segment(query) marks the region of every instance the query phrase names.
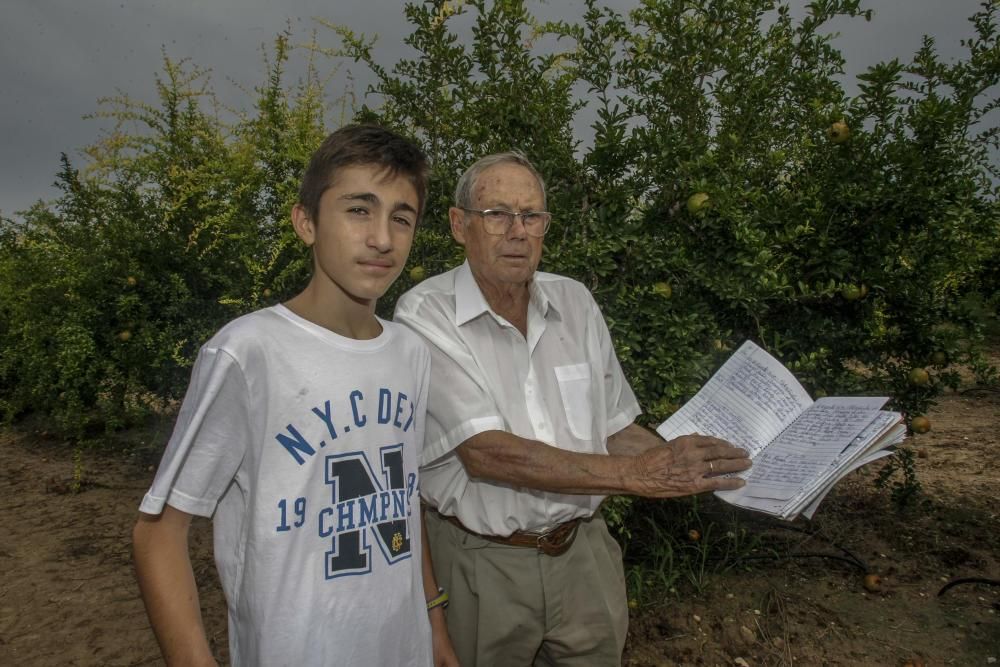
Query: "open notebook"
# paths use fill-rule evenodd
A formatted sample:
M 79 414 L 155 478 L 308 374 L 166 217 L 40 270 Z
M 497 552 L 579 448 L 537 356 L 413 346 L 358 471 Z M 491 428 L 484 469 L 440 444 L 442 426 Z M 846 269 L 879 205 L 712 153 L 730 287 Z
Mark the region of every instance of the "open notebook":
M 888 397 L 826 397 L 814 402 L 788 369 L 763 349 L 747 340 L 695 396 L 656 429 L 665 440 L 694 433 L 722 438 L 748 451 L 754 466 L 738 475 L 748 483 L 739 490 L 715 492 L 717 496 L 732 504 L 791 520 L 801 514 L 810 519 L 820 502 L 833 485 L 849 472 L 865 464 L 891 454 L 886 449 L 903 441 L 905 429 L 900 413 L 881 410 Z

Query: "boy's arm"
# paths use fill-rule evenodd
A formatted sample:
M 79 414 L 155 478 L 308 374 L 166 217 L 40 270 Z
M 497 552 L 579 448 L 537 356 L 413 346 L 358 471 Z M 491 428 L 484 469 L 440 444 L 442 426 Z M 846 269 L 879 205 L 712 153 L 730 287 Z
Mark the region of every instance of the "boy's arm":
M 432 634 L 432 639 L 434 667 L 458 667 L 459 663 L 448 634 L 444 606 L 439 605 L 428 611 Z M 429 542 L 424 520 L 425 508 L 421 502 L 420 521 L 420 527 L 422 538 L 422 572 L 425 597 L 429 602 L 439 595 L 437 583 L 433 571 Z
M 154 632 L 167 665 L 217 665 L 211 652 L 202 623 L 199 599 L 188 550 L 188 537 L 191 515 L 167 505 L 159 516 L 141 514 L 133 530 L 133 548 L 135 568 L 142 597 Z

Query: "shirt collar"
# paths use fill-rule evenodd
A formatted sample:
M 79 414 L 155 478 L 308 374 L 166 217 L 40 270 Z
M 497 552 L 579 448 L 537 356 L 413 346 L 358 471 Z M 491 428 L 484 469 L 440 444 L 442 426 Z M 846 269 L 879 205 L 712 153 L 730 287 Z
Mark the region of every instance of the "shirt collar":
M 493 312 L 475 280 L 467 259 L 458 269 L 455 279 L 455 321 L 457 326 L 461 326 L 487 312 Z M 539 281 L 535 278 L 529 286 L 530 298 L 530 304 L 537 309 L 544 317 L 548 317 L 550 313 L 558 316 L 558 310 L 546 293 Z

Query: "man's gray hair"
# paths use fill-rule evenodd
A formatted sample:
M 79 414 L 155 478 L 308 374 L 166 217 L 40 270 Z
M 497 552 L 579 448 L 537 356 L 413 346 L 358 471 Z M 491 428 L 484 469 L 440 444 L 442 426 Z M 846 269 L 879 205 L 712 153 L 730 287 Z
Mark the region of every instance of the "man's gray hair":
M 515 164 L 526 168 L 534 175 L 542 192 L 543 198 L 543 207 L 547 207 L 547 197 L 544 179 L 532 162 L 521 151 L 514 150 L 505 152 L 488 155 L 481 158 L 469 167 L 460 178 L 456 186 L 454 197 L 455 205 L 464 208 L 472 208 L 472 195 L 476 181 L 483 172 L 492 167 L 501 164 Z

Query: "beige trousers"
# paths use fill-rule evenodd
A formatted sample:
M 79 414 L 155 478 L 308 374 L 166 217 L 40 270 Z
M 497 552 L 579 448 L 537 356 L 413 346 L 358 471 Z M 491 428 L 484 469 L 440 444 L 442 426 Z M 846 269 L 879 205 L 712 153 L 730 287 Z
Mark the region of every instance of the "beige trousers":
M 575 541 L 567 552 L 555 557 L 545 555 L 532 548 L 514 547 L 494 543 L 470 534 L 440 518 L 434 511 L 425 514 L 436 579 L 449 592 L 450 604 L 446 612 L 451 639 L 462 667 L 509 667 L 554 666 L 604 667 L 620 665 L 629 622 L 621 551 L 600 515 L 580 525 Z

